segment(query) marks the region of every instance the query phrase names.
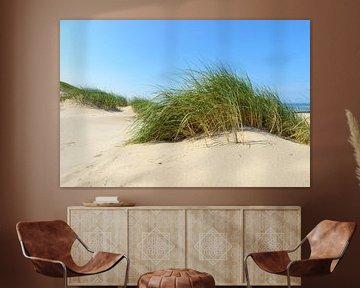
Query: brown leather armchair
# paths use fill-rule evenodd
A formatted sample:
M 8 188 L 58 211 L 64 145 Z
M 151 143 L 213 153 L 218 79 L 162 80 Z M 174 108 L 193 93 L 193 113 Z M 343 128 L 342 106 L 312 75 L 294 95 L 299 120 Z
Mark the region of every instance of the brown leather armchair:
M 127 261 L 126 271 L 125 275 L 124 288 L 126 288 L 128 276 L 129 260 L 125 254 L 120 254 L 105 252 L 94 252 L 89 249 L 67 223 L 61 220 L 56 220 L 52 221 L 28 222 L 21 222 L 17 223 L 16 228 L 21 247 L 23 254 L 26 258 L 30 259 L 36 271 L 46 276 L 64 278 L 64 286 L 67 287 L 67 277 L 71 277 L 86 276 L 101 273 L 111 269 L 124 259 Z M 92 256 L 90 260 L 83 266 L 78 266 L 74 261 L 71 255 L 71 247 L 77 239 Z
M 324 220 L 317 225 L 301 242 L 297 247 L 291 250 L 281 251 L 275 251 L 251 253 L 244 258 L 244 269 L 247 287 L 251 287 L 249 277 L 247 263 L 248 258 L 251 257 L 258 266 L 263 270 L 270 273 L 282 275 L 286 275 L 287 279 L 288 287 L 291 288 L 290 276 L 299 277 L 321 275 L 328 274 L 334 271 L 335 268 L 343 256 L 356 229 L 356 223 L 352 222 L 341 222 L 328 220 Z M 308 240 L 311 250 L 310 258 L 306 259 L 292 261 L 288 254 L 295 251 Z

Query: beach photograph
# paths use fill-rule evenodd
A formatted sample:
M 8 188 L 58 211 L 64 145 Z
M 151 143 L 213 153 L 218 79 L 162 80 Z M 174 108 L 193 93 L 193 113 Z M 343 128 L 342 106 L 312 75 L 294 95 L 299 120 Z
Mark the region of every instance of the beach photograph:
M 59 95 L 60 123 L 60 187 L 310 187 L 310 124 L 310 20 L 60 20 L 60 72 Z

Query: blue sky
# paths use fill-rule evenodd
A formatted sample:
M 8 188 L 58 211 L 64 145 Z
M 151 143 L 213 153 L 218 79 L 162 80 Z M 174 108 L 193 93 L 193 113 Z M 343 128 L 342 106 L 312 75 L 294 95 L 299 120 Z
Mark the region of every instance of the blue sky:
M 77 86 L 92 87 L 114 92 L 129 97 L 139 96 L 152 97 L 159 87 L 176 86 L 185 68 L 202 68 L 202 63 L 211 64 L 224 63 L 240 74 L 246 73 L 255 84 L 275 89 L 285 102 L 310 102 L 310 20 L 305 20 L 60 20 L 60 80 Z

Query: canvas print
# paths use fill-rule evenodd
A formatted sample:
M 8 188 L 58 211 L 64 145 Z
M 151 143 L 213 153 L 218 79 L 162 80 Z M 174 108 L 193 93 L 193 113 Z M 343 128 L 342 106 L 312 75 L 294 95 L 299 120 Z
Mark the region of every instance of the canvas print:
M 306 20 L 60 20 L 60 187 L 310 187 L 310 21 Z

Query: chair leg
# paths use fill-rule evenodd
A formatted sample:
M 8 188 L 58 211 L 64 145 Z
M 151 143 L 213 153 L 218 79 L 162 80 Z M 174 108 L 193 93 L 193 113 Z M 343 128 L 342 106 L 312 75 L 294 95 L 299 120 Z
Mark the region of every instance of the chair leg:
M 288 288 L 291 288 L 291 280 L 290 276 L 289 269 L 287 269 L 287 280 Z
M 64 278 L 64 287 L 67 288 L 68 287 L 67 282 L 67 271 L 66 266 L 62 264 L 63 270 L 64 268 L 64 274 L 63 272 Z
M 247 255 L 244 259 L 244 270 L 245 276 L 247 287 L 247 288 L 251 288 L 249 277 L 248 269 L 247 260 L 250 255 Z
M 126 259 L 126 270 L 125 275 L 124 284 L 123 288 L 127 288 L 127 284 L 128 280 L 129 269 L 130 259 L 126 256 L 123 257 Z

